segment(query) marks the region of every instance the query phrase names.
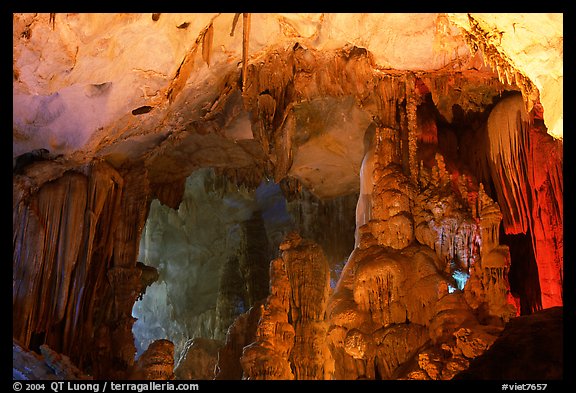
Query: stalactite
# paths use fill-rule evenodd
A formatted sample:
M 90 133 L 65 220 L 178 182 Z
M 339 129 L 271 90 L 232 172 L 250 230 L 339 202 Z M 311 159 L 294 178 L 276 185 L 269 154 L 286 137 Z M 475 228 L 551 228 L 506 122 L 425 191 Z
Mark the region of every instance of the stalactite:
M 508 86 L 499 81 L 497 77 L 487 74 L 475 75 L 474 78 L 470 78 L 466 71 L 456 73 L 452 72 L 442 72 L 430 74 L 422 74 L 417 77 L 427 89 L 438 112 L 449 122 L 454 121 L 454 114 L 453 109 L 455 104 L 465 112 L 481 112 L 506 90 L 514 90 L 520 88 L 515 86 Z
M 406 108 L 408 128 L 408 141 L 409 161 L 408 165 L 409 169 L 410 180 L 415 184 L 417 184 L 418 171 L 417 152 L 417 142 L 418 138 L 417 131 L 418 127 L 417 114 L 417 108 L 420 100 L 416 94 L 416 77 L 412 74 L 407 74 L 406 81 Z
M 378 75 L 377 83 L 375 88 L 376 102 L 376 113 L 380 122 L 379 126 L 388 128 L 399 129 L 400 125 L 398 121 L 400 110 L 400 105 L 406 94 L 405 91 L 406 85 L 402 76 L 393 74 L 385 75 Z
M 538 266 L 540 285 L 542 292 L 542 307 L 546 308 L 563 304 L 563 263 L 564 259 L 563 248 L 564 233 L 563 228 L 563 143 L 555 140 L 537 125 L 533 125 L 530 130 L 529 137 L 529 150 L 527 167 L 530 173 L 529 177 L 532 205 L 530 221 L 533 247 Z
M 15 310 L 13 326 L 24 345 L 28 346 L 33 333 L 45 334 L 44 339 L 53 349 L 68 355 L 81 367 L 91 363 L 90 354 L 83 349 L 91 346 L 94 329 L 94 310 L 102 300 L 99 292 L 106 279 L 104 275 L 114 244 L 111 228 L 115 227 L 117 207 L 124 181 L 119 174 L 107 164 L 96 162 L 80 169 L 85 175 L 75 172 L 66 172 L 51 183 L 47 183 L 36 192 L 17 182 L 13 190 L 21 192 L 15 200 L 16 206 L 14 218 L 14 278 L 15 282 L 13 302 Z M 28 301 L 38 299 L 42 292 L 53 301 L 37 302 L 37 306 L 52 305 L 45 308 L 30 308 Z M 51 173 L 57 164 L 53 162 L 45 162 L 46 173 Z M 39 269 L 31 272 L 20 273 L 26 266 L 35 266 Z M 44 280 L 34 279 L 33 275 L 45 270 Z M 21 288 L 28 294 L 25 298 L 19 295 Z M 51 244 L 44 242 L 48 233 Z M 30 254 L 31 249 L 43 254 Z M 67 191 L 59 196 L 59 191 Z M 75 229 L 74 233 L 70 232 L 71 227 Z M 59 217 L 53 217 L 58 211 Z
M 150 184 L 151 192 L 151 196 L 159 200 L 163 204 L 172 208 L 173 209 L 178 209 L 183 197 L 185 188 L 186 178 L 183 178 L 176 181 L 170 183 L 154 184 Z
M 134 364 L 134 356 L 136 352 L 132 331 L 132 327 L 135 321 L 131 314 L 134 303 L 139 296 L 141 271 L 136 266 L 140 237 L 148 214 L 149 204 L 149 189 L 146 180 L 146 172 L 143 166 L 132 168 L 124 174 L 124 187 L 120 198 L 117 224 L 113 234 L 114 247 L 112 256 L 113 264 L 105 274 L 110 283 L 109 292 L 110 296 L 103 299 L 104 303 L 103 309 L 109 312 L 105 321 L 98 321 L 103 324 L 94 328 L 99 329 L 99 337 L 95 340 L 109 344 L 108 353 L 94 353 L 93 362 L 100 362 L 98 372 L 118 378 L 122 378 Z M 111 360 L 114 365 L 105 364 Z
M 124 173 L 125 186 L 121 202 L 121 215 L 115 235 L 116 243 L 114 258 L 114 266 L 125 267 L 134 267 L 138 253 L 139 241 L 140 236 L 145 224 L 149 208 L 149 185 L 147 181 L 146 170 L 143 165 L 132 167 Z
M 504 100 L 501 105 L 497 105 L 490 114 L 487 127 L 490 146 L 488 154 L 492 175 L 495 180 L 496 191 L 499 196 L 498 200 L 505 201 L 504 218 L 504 225 L 506 232 L 510 234 L 525 233 L 528 228 L 528 218 L 530 214 L 527 198 L 525 197 L 527 184 L 526 162 L 524 149 L 527 147 L 524 130 L 529 127 L 529 119 L 527 113 L 518 107 L 506 109 L 507 102 L 511 104 L 518 101 L 511 98 Z
M 166 91 L 166 96 L 170 103 L 174 102 L 176 98 L 180 93 L 184 87 L 188 79 L 196 67 L 196 55 L 200 46 L 205 42 L 207 44 L 211 41 L 210 37 L 205 37 L 212 35 L 213 25 L 213 21 L 216 15 L 205 28 L 200 33 L 193 44 L 184 57 L 177 70 L 171 82 Z M 201 48 L 203 57 L 210 59 L 208 53 L 204 54 L 204 48 Z M 208 49 L 208 44 L 205 48 Z
M 213 39 L 214 31 L 213 24 L 211 22 L 203 36 L 202 41 L 202 58 L 206 63 L 209 68 L 210 62 L 212 51 Z
M 242 90 L 246 89 L 247 78 L 248 56 L 249 49 L 250 27 L 251 16 L 250 13 L 243 13 L 243 29 L 242 62 Z
M 403 115 L 403 104 L 406 98 L 406 83 L 403 75 L 376 71 L 372 57 L 365 49 L 356 47 L 346 47 L 328 56 L 316 50 L 305 48 L 296 42 L 293 47 L 283 50 L 275 50 L 262 62 L 249 64 L 247 71 L 249 84 L 243 94 L 244 106 L 250 109 L 253 119 L 258 119 L 253 126 L 255 140 L 259 141 L 265 153 L 271 158 L 272 172 L 277 183 L 285 178 L 292 164 L 293 136 L 287 132 L 294 128 L 285 123 L 290 121 L 291 117 L 287 116 L 295 103 L 312 100 L 319 97 L 353 97 L 357 106 L 372 116 L 380 126 L 398 130 L 402 127 L 399 120 Z M 401 149 L 399 141 L 397 149 Z
M 100 355 L 107 357 L 96 349 L 100 340 L 98 331 L 111 331 L 100 324 L 110 322 L 99 319 L 111 317 L 106 312 L 108 302 L 107 291 L 113 291 L 115 319 L 115 329 L 110 341 L 114 346 L 108 346 L 107 351 L 114 351 L 129 365 L 135 353 L 129 349 L 132 342 L 131 328 L 133 320 L 130 315 L 133 302 L 139 296 L 142 285 L 140 281 L 141 270 L 135 267 L 117 267 L 112 271 L 107 270 L 108 262 L 113 258 L 115 246 L 132 250 L 132 266 L 135 266 L 135 246 L 129 247 L 130 240 L 137 241 L 137 236 L 131 234 L 133 229 L 125 232 L 113 230 L 121 218 L 118 214 L 124 181 L 118 173 L 105 164 L 97 162 L 87 168 L 88 182 L 81 174 L 69 172 L 55 182 L 46 184 L 38 193 L 33 195 L 29 206 L 41 213 L 38 223 L 49 229 L 42 263 L 34 264 L 44 268 L 44 281 L 36 280 L 36 285 L 42 282 L 44 287 L 35 289 L 40 297 L 55 299 L 49 303 L 56 308 L 35 311 L 37 321 L 27 329 L 18 326 L 20 318 L 14 318 L 15 327 L 23 334 L 23 341 L 27 342 L 34 331 L 44 333 L 46 342 L 68 354 L 82 366 L 91 365 L 95 373 L 107 371 L 94 365 Z M 18 266 L 29 265 L 29 256 L 21 252 L 18 246 L 14 248 L 15 280 L 22 285 L 30 285 L 29 277 L 20 276 Z M 57 243 L 72 235 L 66 228 L 76 228 L 72 239 L 66 241 L 66 247 L 60 247 Z M 14 303 L 15 308 L 26 307 L 15 290 Z M 67 183 L 68 197 L 58 196 L 59 190 Z M 146 206 L 131 218 L 146 216 Z M 86 346 L 94 346 L 95 351 L 91 353 L 84 350 Z M 137 200 L 131 199 L 132 208 L 138 208 Z M 25 237 L 31 241 L 36 236 L 30 232 Z M 121 244 L 117 242 L 120 234 L 126 234 Z M 29 215 L 20 215 L 21 219 L 31 220 Z M 138 228 L 143 226 L 135 224 L 124 228 Z M 68 206 L 66 201 L 74 199 L 74 204 Z M 62 273 L 52 274 L 53 267 Z M 113 284 L 107 288 L 108 277 Z M 21 243 L 17 235 L 14 244 Z M 115 274 L 125 270 L 130 274 Z M 30 318 L 23 311 L 22 318 Z M 126 208 L 125 214 L 133 211 Z M 53 218 L 55 213 L 62 217 Z M 26 225 L 30 230 L 35 227 Z M 118 256 L 127 254 L 118 252 Z
M 475 52 L 479 47 L 484 57 L 484 62 L 489 65 L 492 70 L 496 72 L 499 80 L 502 84 L 511 83 L 513 74 L 515 84 L 521 91 L 524 102 L 524 108 L 527 113 L 531 111 L 535 103 L 539 101 L 539 92 L 533 82 L 513 66 L 513 63 L 500 48 L 499 41 L 501 37 L 499 32 L 488 31 L 476 20 L 468 13 L 470 31 L 462 30 L 463 36 L 470 46 Z M 512 76 L 508 77 L 509 73 Z
M 544 308 L 562 304 L 562 281 L 563 259 L 562 248 L 563 242 L 562 223 L 563 206 L 562 202 L 563 182 L 561 171 L 562 163 L 561 142 L 556 142 L 538 126 L 526 111 L 520 97 L 512 96 L 501 101 L 490 113 L 487 126 L 489 146 L 487 156 L 499 203 L 503 206 L 503 223 L 506 234 L 531 233 L 534 252 L 537 261 L 542 299 L 542 304 Z
M 81 240 L 71 229 L 76 228 L 82 231 L 84 223 L 84 212 L 86 208 L 86 194 L 87 180 L 82 174 L 71 173 L 42 187 L 34 197 L 25 214 L 18 217 L 22 221 L 16 222 L 15 231 L 16 235 L 13 264 L 15 285 L 13 295 L 13 304 L 19 315 L 14 326 L 18 339 L 28 346 L 32 332 L 45 332 L 54 324 L 62 321 L 67 303 L 72 271 L 77 261 Z M 30 250 L 35 250 L 39 255 L 29 255 Z M 28 320 L 23 325 L 19 325 L 21 319 Z M 52 299 L 47 302 L 40 302 L 40 299 Z M 36 267 L 28 273 L 29 266 Z M 32 241 L 37 244 L 26 244 L 27 241 Z M 42 307 L 36 311 L 32 308 L 38 306 Z

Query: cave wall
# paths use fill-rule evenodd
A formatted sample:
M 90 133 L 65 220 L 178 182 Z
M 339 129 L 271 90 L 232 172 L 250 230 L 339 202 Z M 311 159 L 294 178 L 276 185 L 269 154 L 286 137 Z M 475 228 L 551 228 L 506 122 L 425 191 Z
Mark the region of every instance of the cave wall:
M 497 195 L 504 215 L 503 223 L 506 234 L 531 234 L 532 245 L 537 263 L 541 295 L 541 307 L 546 308 L 562 305 L 563 239 L 563 206 L 562 145 L 544 132 L 542 120 L 538 112 L 529 114 L 525 110 L 522 98 L 517 95 L 503 100 L 494 107 L 488 119 L 487 130 L 489 149 L 489 164 Z
M 14 337 L 26 348 L 46 343 L 56 351 L 68 354 L 75 363 L 95 376 L 110 375 L 121 376 L 134 362 L 134 347 L 131 330 L 134 320 L 131 315 L 132 304 L 143 289 L 141 269 L 136 266 L 136 252 L 140 234 L 148 209 L 147 193 L 142 193 L 142 168 L 135 167 L 122 175 L 107 164 L 98 161 L 71 172 L 52 162 L 39 163 L 38 174 L 47 178 L 24 178 L 14 184 L 14 243 L 13 266 L 14 273 L 13 314 Z

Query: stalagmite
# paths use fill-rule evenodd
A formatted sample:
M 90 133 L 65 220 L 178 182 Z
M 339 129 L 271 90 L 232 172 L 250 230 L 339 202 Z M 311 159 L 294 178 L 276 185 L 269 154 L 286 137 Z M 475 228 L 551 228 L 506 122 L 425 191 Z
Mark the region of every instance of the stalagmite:
M 262 310 L 262 316 L 259 321 L 255 341 L 249 345 L 245 346 L 240 359 L 244 373 L 245 379 L 295 379 L 288 360 L 289 354 L 294 344 L 294 327 L 288 323 L 288 316 L 290 308 L 291 288 L 285 269 L 283 259 L 276 259 L 270 263 L 270 293 L 265 306 L 261 306 Z
M 280 247 L 283 256 L 272 261 L 270 265 L 270 294 L 267 300 L 259 323 L 256 341 L 244 349 L 241 360 L 246 379 L 330 379 L 333 371 L 332 360 L 325 342 L 326 336 L 325 310 L 330 288 L 330 277 L 328 264 L 321 248 L 309 240 L 303 239 L 296 233 L 290 233 Z
M 174 344 L 168 340 L 157 340 L 150 344 L 146 351 L 140 356 L 136 365 L 136 371 L 132 376 L 137 379 L 156 380 L 170 380 L 174 379 Z
M 480 258 L 472 267 L 472 278 L 464 293 L 468 302 L 474 309 L 480 308 L 489 315 L 499 317 L 506 321 L 517 315 L 519 310 L 510 302 L 509 287 L 507 276 L 510 265 L 509 247 L 499 244 L 499 229 L 502 216 L 498 204 L 492 201 L 485 193 L 481 183 L 478 193 L 479 224 L 481 235 Z

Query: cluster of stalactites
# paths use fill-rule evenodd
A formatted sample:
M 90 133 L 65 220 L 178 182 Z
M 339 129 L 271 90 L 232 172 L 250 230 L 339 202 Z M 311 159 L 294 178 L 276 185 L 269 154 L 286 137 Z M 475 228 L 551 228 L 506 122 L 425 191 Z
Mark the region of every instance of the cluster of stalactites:
M 447 170 L 442 154 L 436 153 L 436 164 L 429 170 L 421 164 L 418 179 L 421 190 L 416 197 L 413 209 L 415 232 L 415 236 L 419 243 L 426 245 L 435 251 L 441 264 L 438 268 L 447 273 L 452 273 L 453 267 L 467 271 L 479 255 L 480 234 L 476 214 L 476 198 L 477 192 L 471 184 L 470 178 L 463 174 L 457 177 L 454 185 L 450 174 Z
M 365 49 L 351 46 L 329 53 L 306 47 L 296 42 L 291 48 L 273 50 L 263 61 L 250 63 L 247 67 L 247 78 L 250 82 L 243 91 L 244 107 L 251 111 L 253 138 L 260 143 L 265 154 L 269 158 L 265 171 L 278 182 L 285 178 L 291 168 L 294 148 L 292 137 L 286 134 L 284 123 L 291 108 L 297 103 L 313 100 L 320 97 L 353 97 L 359 107 L 378 120 L 379 125 L 400 128 L 398 120 L 403 112 L 402 103 L 406 98 L 406 78 L 400 73 L 386 73 L 378 71 L 370 53 Z
M 94 301 L 95 287 L 85 287 L 93 269 L 101 270 L 106 259 L 112 255 L 115 237 L 102 235 L 102 228 L 112 228 L 115 222 L 114 209 L 119 202 L 122 191 L 123 181 L 119 174 L 108 165 L 97 163 L 86 169 L 88 175 L 70 170 L 54 180 L 45 183 L 36 191 L 28 189 L 28 177 L 16 177 L 14 181 L 13 238 L 13 284 L 13 324 L 15 335 L 27 348 L 34 333 L 46 333 L 45 341 L 57 350 L 69 354 L 82 340 L 81 319 L 87 316 L 80 314 Z M 64 338 L 61 343 L 55 336 L 53 341 L 50 332 L 53 327 L 64 320 L 64 331 L 58 335 Z M 44 162 L 45 172 L 50 172 L 56 164 L 52 162 Z
M 72 171 L 55 161 L 35 162 L 36 170 L 14 178 L 13 223 L 14 227 L 13 272 L 13 326 L 16 338 L 27 348 L 36 334 L 55 350 L 68 356 L 81 367 L 91 367 L 94 377 L 124 377 L 134 362 L 135 351 L 131 329 L 134 322 L 131 312 L 134 303 L 149 283 L 150 277 L 142 277 L 143 268 L 135 263 L 139 238 L 147 213 L 148 201 L 148 184 L 141 180 L 146 177 L 142 166 L 136 166 L 121 174 L 103 161 L 95 161 Z
M 514 85 L 521 89 L 526 111 L 530 112 L 536 103 L 539 102 L 539 93 L 538 89 L 533 82 L 514 67 L 512 61 L 502 51 L 498 49 L 497 41 L 501 39 L 501 33 L 487 31 L 481 27 L 479 23 L 473 17 L 469 15 L 470 31 L 462 30 L 463 37 L 467 43 L 473 56 L 480 50 L 484 61 L 492 70 L 496 72 L 500 81 L 509 85 Z
M 529 113 L 525 109 L 519 96 L 511 96 L 499 102 L 489 115 L 487 125 L 488 147 L 487 158 L 497 197 L 503 209 L 503 219 L 504 229 L 507 234 L 530 233 L 537 264 L 542 298 L 542 306 L 545 308 L 562 304 L 563 262 L 563 182 L 562 169 L 563 165 L 562 142 L 555 140 L 536 124 Z

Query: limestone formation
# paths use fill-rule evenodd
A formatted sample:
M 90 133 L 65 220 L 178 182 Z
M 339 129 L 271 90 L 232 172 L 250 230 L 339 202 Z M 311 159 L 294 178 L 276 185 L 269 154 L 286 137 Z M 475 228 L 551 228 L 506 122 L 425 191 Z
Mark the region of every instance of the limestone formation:
M 215 376 L 215 367 L 218 361 L 218 356 L 219 350 L 222 346 L 222 342 L 216 340 L 196 338 L 188 342 L 177 363 L 174 370 L 175 379 L 188 380 L 212 380 Z
M 174 344 L 167 340 L 157 340 L 150 344 L 146 351 L 139 357 L 136 366 L 135 376 L 140 377 L 136 379 L 157 380 L 170 380 L 174 379 Z
M 561 198 L 563 187 L 560 160 L 556 159 L 550 160 L 549 157 L 562 157 L 562 152 L 557 143 L 542 132 L 541 120 L 526 111 L 520 96 L 514 95 L 498 104 L 490 113 L 487 126 L 489 145 L 488 160 L 493 177 L 499 179 L 495 184 L 498 200 L 503 209 L 503 225 L 507 234 L 530 233 L 532 238 L 532 245 L 538 266 L 542 297 L 541 306 L 549 307 L 561 304 L 562 289 L 563 243 L 561 231 L 563 216 L 563 203 Z M 539 211 L 537 220 L 534 211 Z
M 459 359 L 446 359 L 434 349 L 451 338 L 453 333 L 464 326 L 479 328 L 480 323 L 493 322 L 500 325 L 517 313 L 510 301 L 510 294 L 505 275 L 508 269 L 507 248 L 499 245 L 498 229 L 501 217 L 498 207 L 484 192 L 481 185 L 476 199 L 464 176 L 454 183 L 442 155 L 436 154 L 436 165 L 429 169 L 421 168 L 419 189 L 405 177 L 394 153 L 394 139 L 390 132 L 384 134 L 377 132 L 376 137 L 374 170 L 361 173 L 370 177 L 373 187 L 369 197 L 371 219 L 358 229 L 357 246 L 350 256 L 328 305 L 330 347 L 336 364 L 335 375 L 337 379 L 380 378 L 399 378 L 400 366 L 412 359 L 417 359 L 421 370 L 415 370 L 407 377 L 421 379 L 449 379 L 466 366 L 466 362 Z M 389 224 L 398 215 L 407 221 L 396 230 Z M 406 352 L 401 356 L 391 357 L 391 348 L 402 346 Z M 471 358 L 480 355 L 481 350 L 468 354 Z M 367 201 L 359 199 L 359 206 Z M 375 338 L 385 336 L 386 340 Z
M 215 380 L 238 380 L 242 379 L 244 373 L 241 363 L 241 358 L 243 354 L 243 349 L 256 341 L 258 325 L 263 313 L 263 305 L 259 302 L 244 313 L 238 316 L 229 328 L 226 336 L 226 340 L 223 346 L 218 353 L 218 361 L 215 368 Z
M 244 13 L 164 14 L 13 13 L 13 377 L 24 378 L 305 380 L 310 379 L 400 379 L 445 380 L 470 376 L 466 370 L 492 374 L 490 351 L 510 339 L 506 330 L 529 314 L 563 305 L 563 19 L 561 13 L 302 14 Z M 545 352 L 551 365 L 542 375 L 562 375 L 557 353 Z M 537 323 L 526 326 L 538 336 Z M 530 352 L 519 360 L 530 364 Z
M 325 313 L 330 287 L 330 278 L 327 260 L 321 248 L 316 244 L 293 232 L 289 234 L 280 246 L 283 255 L 270 263 L 270 294 L 264 306 L 262 316 L 258 325 L 256 341 L 244 348 L 241 360 L 245 378 L 250 379 L 331 379 L 333 365 L 326 343 L 326 330 Z
M 40 345 L 40 354 L 25 349 L 13 339 L 13 380 L 89 380 L 93 377 L 84 373 L 73 364 L 68 356 L 60 354 L 54 351 L 46 345 Z

